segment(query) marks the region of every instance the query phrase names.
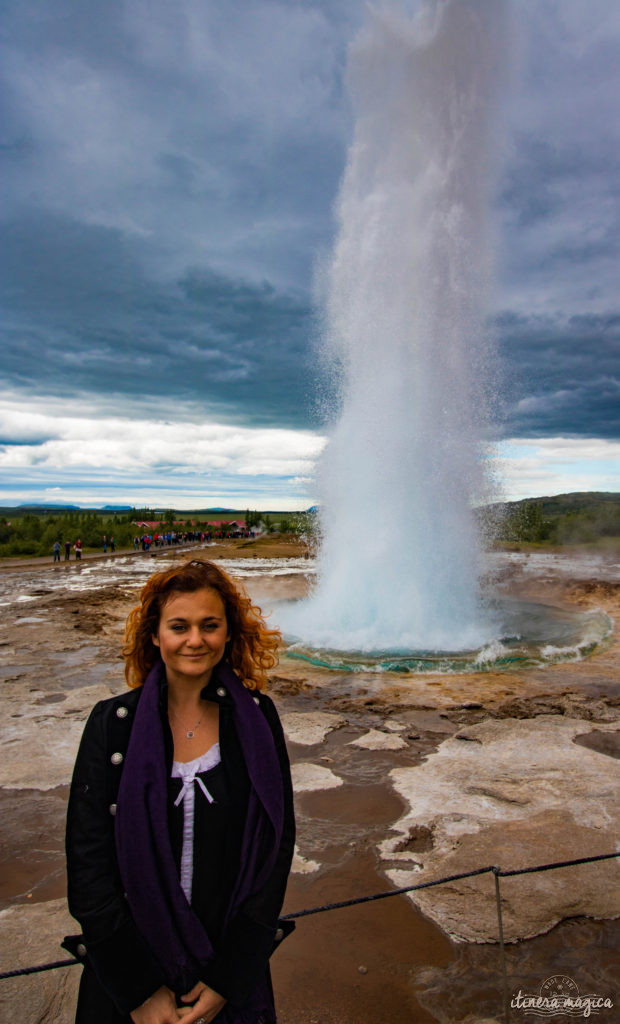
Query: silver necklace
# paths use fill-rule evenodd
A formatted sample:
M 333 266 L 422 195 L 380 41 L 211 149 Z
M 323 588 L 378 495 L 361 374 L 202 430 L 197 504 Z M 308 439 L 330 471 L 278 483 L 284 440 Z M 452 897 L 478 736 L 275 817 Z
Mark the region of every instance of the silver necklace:
M 176 713 L 171 708 L 170 710 L 177 721 L 181 724 L 187 738 L 190 739 L 194 738 L 195 732 L 201 724 L 202 719 L 202 715 L 195 725 L 189 729 L 185 728 L 187 727 L 181 723 Z

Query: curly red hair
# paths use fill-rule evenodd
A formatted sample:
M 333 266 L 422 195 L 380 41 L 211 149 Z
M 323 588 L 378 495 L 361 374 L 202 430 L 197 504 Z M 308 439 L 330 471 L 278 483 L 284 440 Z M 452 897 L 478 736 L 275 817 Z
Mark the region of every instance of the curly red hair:
M 130 612 L 126 623 L 122 653 L 125 660 L 125 676 L 129 687 L 136 688 L 143 684 L 149 672 L 160 657 L 159 650 L 153 642 L 153 636 L 157 635 L 162 608 L 173 593 L 187 593 L 207 588 L 218 593 L 224 604 L 230 639 L 227 643 L 225 656 L 226 660 L 248 689 L 264 689 L 266 684 L 266 672 L 277 663 L 281 635 L 277 629 L 268 629 L 259 607 L 252 604 L 244 589 L 215 564 L 206 560 L 192 559 L 170 569 L 151 576 L 142 590 L 140 604 Z

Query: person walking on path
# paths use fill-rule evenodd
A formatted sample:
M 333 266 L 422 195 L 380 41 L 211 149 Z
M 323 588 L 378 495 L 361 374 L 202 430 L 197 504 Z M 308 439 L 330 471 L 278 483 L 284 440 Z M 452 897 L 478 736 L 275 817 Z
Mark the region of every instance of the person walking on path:
M 61 561 L 60 554 L 61 548 L 60 541 L 56 540 L 53 545 L 53 559 L 54 563 Z
M 70 559 L 71 542 L 68 540 L 64 542 L 65 556 L 64 555 L 65 561 L 69 561 Z
M 82 550 L 82 544 L 81 539 L 78 538 L 75 543 L 74 547 L 76 558 L 76 560 L 81 560 Z

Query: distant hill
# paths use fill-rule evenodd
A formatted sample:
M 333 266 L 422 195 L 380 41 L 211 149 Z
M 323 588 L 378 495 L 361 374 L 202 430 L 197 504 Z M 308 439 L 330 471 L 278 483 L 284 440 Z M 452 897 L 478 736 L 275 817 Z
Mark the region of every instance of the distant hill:
M 184 518 L 195 518 L 201 516 L 226 513 L 224 514 L 234 515 L 243 511 L 239 509 L 220 507 L 216 507 L 192 509 L 179 509 L 168 506 L 165 508 L 154 508 L 153 511 L 158 515 L 164 515 L 170 508 L 178 516 Z
M 495 506 L 510 509 L 518 508 L 530 503 L 535 503 L 540 506 L 543 514 L 555 515 L 595 508 L 605 506 L 620 506 L 620 492 L 572 492 L 564 494 L 523 499 L 516 501 L 495 503 Z
M 492 504 L 478 511 L 479 518 L 485 523 L 490 535 L 499 540 L 535 542 L 547 542 L 555 544 L 578 544 L 598 542 L 605 538 L 620 538 L 620 492 L 573 492 L 559 495 L 538 497 L 517 501 Z
M 24 514 L 30 511 L 38 513 L 46 511 L 80 511 L 82 507 L 73 504 L 39 503 L 30 503 L 26 504 L 21 504 L 13 507 Z

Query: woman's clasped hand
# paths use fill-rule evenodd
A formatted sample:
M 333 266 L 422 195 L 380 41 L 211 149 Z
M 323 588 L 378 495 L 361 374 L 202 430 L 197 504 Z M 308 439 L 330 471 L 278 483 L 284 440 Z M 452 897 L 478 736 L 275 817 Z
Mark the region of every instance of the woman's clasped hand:
M 226 1000 L 202 982 L 198 982 L 188 994 L 182 997 L 183 1001 L 193 1002 L 197 1000 L 189 1011 L 185 1009 L 181 1009 L 182 1019 L 186 1024 L 196 1024 L 200 1021 L 209 1024 L 217 1015 L 225 1004 Z
M 225 1004 L 226 1000 L 202 982 L 198 982 L 190 992 L 181 999 L 194 1005 L 178 1009 L 174 993 L 164 985 L 158 990 L 141 1006 L 130 1014 L 133 1024 L 176 1024 L 179 1020 L 187 1024 L 209 1024 L 217 1015 Z

